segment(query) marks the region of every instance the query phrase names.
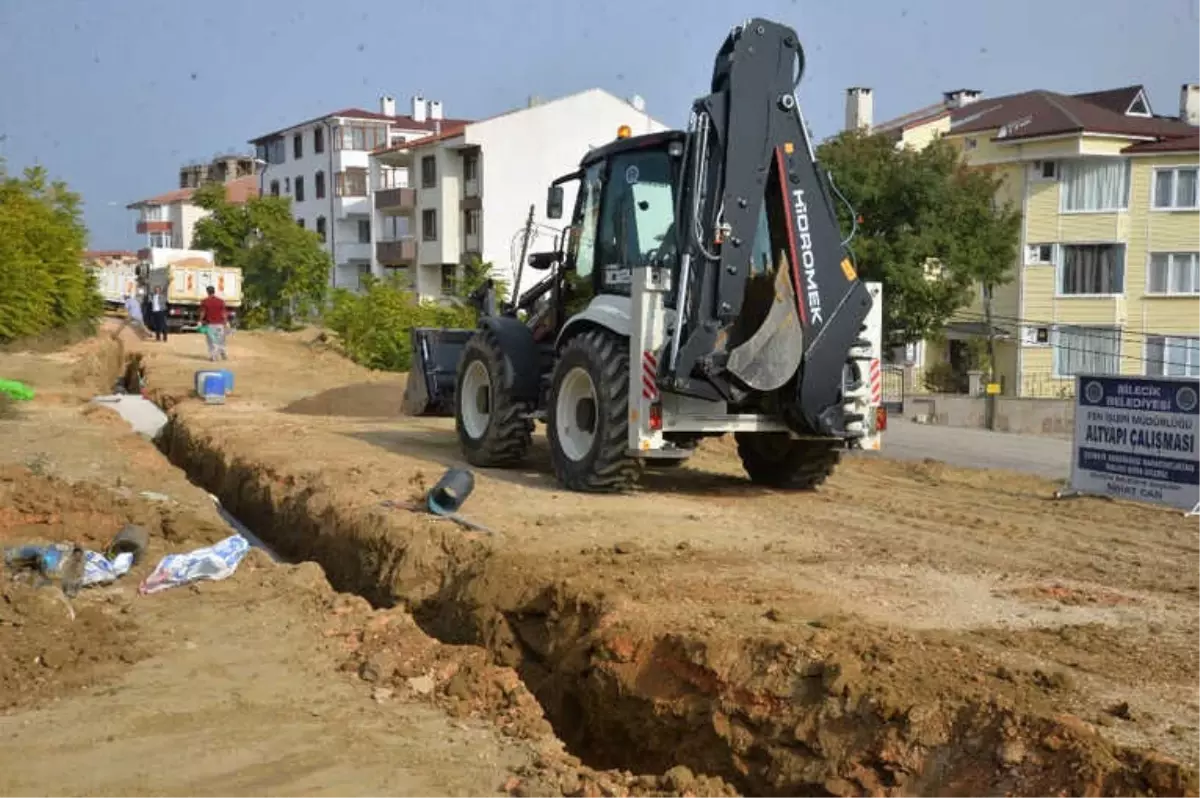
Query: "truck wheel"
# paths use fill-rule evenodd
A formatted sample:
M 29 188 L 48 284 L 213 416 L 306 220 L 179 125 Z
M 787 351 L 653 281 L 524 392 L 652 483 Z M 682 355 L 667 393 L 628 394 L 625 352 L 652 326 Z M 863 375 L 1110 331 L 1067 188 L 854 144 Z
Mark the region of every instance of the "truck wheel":
M 554 470 L 559 483 L 570 490 L 592 492 L 621 492 L 633 486 L 643 471 L 642 459 L 628 457 L 628 354 L 623 340 L 603 330 L 590 330 L 571 339 L 563 349 L 554 370 L 551 394 L 548 404 L 547 430 Z
M 769 487 L 791 490 L 811 490 L 823 483 L 834 471 L 840 460 L 840 440 L 799 440 L 791 438 L 787 433 L 755 433 L 737 432 L 735 436 L 739 455 L 751 482 Z
M 464 455 L 469 463 L 477 467 L 501 467 L 515 465 L 523 460 L 532 442 L 533 422 L 525 416 L 534 409 L 527 403 L 515 400 L 511 393 L 513 382 L 510 365 L 496 336 L 488 330 L 479 330 L 465 344 L 458 369 L 455 396 L 456 429 Z

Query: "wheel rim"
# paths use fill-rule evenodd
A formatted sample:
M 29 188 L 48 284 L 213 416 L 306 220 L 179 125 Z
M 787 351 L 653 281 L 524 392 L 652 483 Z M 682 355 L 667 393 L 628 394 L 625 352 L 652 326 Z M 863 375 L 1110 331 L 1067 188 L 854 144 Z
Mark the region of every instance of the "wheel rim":
M 561 382 L 556 401 L 555 427 L 560 448 L 565 456 L 572 461 L 579 461 L 585 458 L 591 450 L 596 437 L 597 415 L 597 398 L 594 384 L 587 370 L 577 366 L 570 370 Z
M 481 361 L 475 359 L 467 366 L 460 391 L 460 412 L 463 426 L 469 437 L 479 439 L 485 434 L 490 420 L 491 398 L 491 385 L 487 369 Z

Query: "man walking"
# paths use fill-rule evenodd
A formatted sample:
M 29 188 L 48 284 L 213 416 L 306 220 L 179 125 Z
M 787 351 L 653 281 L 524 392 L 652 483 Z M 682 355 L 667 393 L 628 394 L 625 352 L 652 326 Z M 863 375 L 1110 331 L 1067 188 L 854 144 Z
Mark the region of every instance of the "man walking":
M 166 298 L 160 287 L 154 286 L 150 298 L 150 318 L 151 328 L 155 334 L 155 341 L 167 342 L 167 305 Z
M 225 302 L 217 296 L 213 286 L 206 286 L 207 297 L 200 302 L 200 322 L 207 328 L 206 336 L 209 355 L 211 361 L 227 359 L 225 344 L 227 317 L 227 310 Z

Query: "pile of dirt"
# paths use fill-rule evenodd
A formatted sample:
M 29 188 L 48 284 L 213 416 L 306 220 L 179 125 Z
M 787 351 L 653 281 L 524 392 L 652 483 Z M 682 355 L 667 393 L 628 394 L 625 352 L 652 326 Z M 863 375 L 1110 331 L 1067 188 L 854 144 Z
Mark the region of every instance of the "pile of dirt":
M 48 585 L 39 587 L 0 573 L 0 710 L 33 705 L 75 689 L 88 688 L 114 677 L 125 667 L 146 657 L 148 653 L 139 642 L 137 626 L 129 615 L 130 606 L 113 593 L 103 598 L 94 594 L 69 601 L 57 586 Z
M 294 402 L 283 408 L 281 412 L 302 415 L 377 418 L 401 416 L 401 407 L 404 390 L 403 381 L 379 381 L 354 384 L 328 390 Z

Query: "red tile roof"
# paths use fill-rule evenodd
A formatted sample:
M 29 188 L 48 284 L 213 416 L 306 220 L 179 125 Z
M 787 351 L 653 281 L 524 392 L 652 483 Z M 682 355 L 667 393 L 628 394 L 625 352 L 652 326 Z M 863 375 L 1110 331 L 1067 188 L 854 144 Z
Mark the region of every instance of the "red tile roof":
M 1116 113 L 1125 114 L 1139 94 L 1143 93 L 1143 85 L 1132 85 L 1124 87 L 1113 89 L 1082 93 L 1071 95 L 1075 98 L 1112 111 Z
M 117 258 L 126 257 L 133 258 L 137 257 L 136 253 L 132 251 L 116 250 L 88 250 L 83 253 L 83 258 L 89 260 L 93 259 L 112 258 Z
M 325 114 L 302 122 L 296 123 L 250 140 L 250 144 L 257 144 L 263 141 L 280 135 L 295 128 L 301 127 L 332 118 L 341 118 L 386 121 L 405 129 L 415 130 L 436 131 L 439 121 L 444 129 L 447 125 L 458 124 L 465 124 L 470 120 L 454 119 L 443 119 L 439 120 L 429 119 L 420 122 L 407 115 L 388 116 L 380 113 L 357 108 L 347 108 Z
M 401 142 L 390 146 L 376 149 L 370 154 L 377 155 L 404 150 L 456 137 L 463 133 L 468 122 L 455 122 L 448 126 L 444 126 L 441 133 Z
M 872 127 L 873 132 L 902 131 L 913 126 L 930 122 L 949 114 L 951 110 L 943 101 L 897 117 Z
M 1043 90 L 1035 90 L 991 99 L 981 99 L 953 111 L 951 115 L 951 127 L 948 136 L 997 130 L 995 139 L 1003 141 L 1024 140 L 1056 135 L 1089 132 L 1152 139 L 1186 136 L 1195 132 L 1196 128 L 1175 118 L 1129 116 L 1084 98 Z M 1111 104 L 1116 94 L 1127 89 L 1093 93 L 1101 96 L 1103 102 Z
M 229 181 L 225 184 L 227 201 L 234 204 L 241 204 L 258 195 L 258 177 L 249 175 Z M 176 190 L 135 202 L 127 206 L 127 209 L 135 209 L 150 205 L 167 205 L 190 200 L 195 190 L 190 188 Z
M 1168 153 L 1173 152 L 1191 152 L 1200 156 L 1200 132 L 1194 132 L 1188 136 L 1170 138 L 1152 142 L 1144 142 L 1132 145 L 1123 149 L 1122 152 L 1128 154 Z

